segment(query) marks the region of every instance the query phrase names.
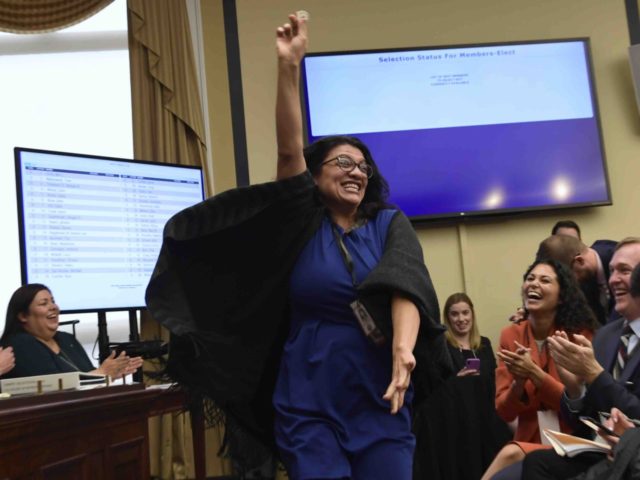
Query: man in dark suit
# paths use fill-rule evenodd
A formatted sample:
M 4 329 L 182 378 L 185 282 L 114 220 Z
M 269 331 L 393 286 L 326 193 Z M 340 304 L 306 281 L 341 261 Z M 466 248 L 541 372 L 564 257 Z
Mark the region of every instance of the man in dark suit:
M 607 284 L 610 275 L 609 266 L 617 242 L 609 240 L 597 240 L 590 248 L 580 240 L 572 236 L 564 235 L 552 235 L 541 242 L 536 257 L 541 258 L 549 258 L 565 264 L 573 270 L 580 284 L 582 290 L 599 322 L 604 324 L 618 317 L 614 309 L 614 300 L 609 291 Z
M 562 404 L 562 414 L 576 426 L 579 415 L 597 416 L 598 411 L 610 411 L 612 407 L 618 408 L 630 417 L 640 418 L 640 301 L 633 298 L 630 292 L 631 273 L 640 262 L 640 238 L 630 237 L 620 242 L 616 248 L 611 263 L 611 274 L 609 283 L 615 302 L 615 308 L 622 318 L 606 325 L 597 331 L 592 344 L 584 337 L 575 334 L 572 342 L 565 335 L 557 334 L 548 339 L 549 347 L 565 387 L 565 392 Z M 522 479 L 565 479 L 577 475 L 602 458 L 601 455 L 582 454 L 572 458 L 560 457 L 552 450 L 542 450 L 526 456 L 523 466 Z M 621 351 L 621 337 L 625 329 L 629 331 L 623 361 L 617 359 Z

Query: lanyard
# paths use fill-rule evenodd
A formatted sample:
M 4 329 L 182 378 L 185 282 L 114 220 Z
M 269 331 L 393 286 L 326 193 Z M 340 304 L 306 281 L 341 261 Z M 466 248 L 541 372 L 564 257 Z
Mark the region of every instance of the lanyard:
M 334 235 L 336 242 L 338 245 L 341 256 L 350 275 L 354 289 L 357 289 L 358 284 L 355 273 L 354 264 L 352 257 L 345 245 L 343 240 L 336 227 L 332 223 L 332 231 Z
M 62 360 L 77 371 L 81 371 L 77 366 L 60 347 L 60 353 L 59 358 Z
M 375 323 L 371 315 L 358 298 L 350 304 L 351 308 L 366 337 L 370 339 L 375 345 L 380 346 L 385 342 L 385 337 Z M 348 271 L 349 271 L 354 289 L 357 291 L 358 283 L 356 278 L 353 259 L 345 245 L 336 227 L 332 223 L 332 230 L 342 258 Z

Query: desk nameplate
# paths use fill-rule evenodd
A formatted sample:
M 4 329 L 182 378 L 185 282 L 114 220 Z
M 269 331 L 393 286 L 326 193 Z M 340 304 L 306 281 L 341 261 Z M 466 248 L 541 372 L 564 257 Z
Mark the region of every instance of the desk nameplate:
M 62 390 L 77 389 L 80 384 L 80 376 L 79 372 L 69 372 L 63 373 L 4 379 L 0 379 L 0 391 L 3 393 L 8 393 L 12 395 L 35 394 Z

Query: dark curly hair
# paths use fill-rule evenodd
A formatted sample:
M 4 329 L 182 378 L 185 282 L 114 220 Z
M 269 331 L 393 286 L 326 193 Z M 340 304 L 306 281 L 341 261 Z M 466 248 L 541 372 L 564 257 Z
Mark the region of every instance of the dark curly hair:
M 34 283 L 24 285 L 20 287 L 14 292 L 9 301 L 7 308 L 5 325 L 3 333 L 0 339 L 0 346 L 11 335 L 15 333 L 24 331 L 23 323 L 19 320 L 19 314 L 27 314 L 30 306 L 35 297 L 40 291 L 45 290 L 51 293 L 50 289 L 42 284 Z
M 559 295 L 555 318 L 555 324 L 558 329 L 564 330 L 570 333 L 576 333 L 584 329 L 588 329 L 595 330 L 599 325 L 594 314 L 578 284 L 572 271 L 562 263 L 549 259 L 538 259 L 528 268 L 523 277 L 524 281 L 531 271 L 538 265 L 542 264 L 550 266 L 556 274 L 559 286 Z
M 389 187 L 387 182 L 381 174 L 367 146 L 356 137 L 346 136 L 330 136 L 319 139 L 304 149 L 304 156 L 307 167 L 314 176 L 318 174 L 330 150 L 341 145 L 350 145 L 360 150 L 365 158 L 366 163 L 370 165 L 373 169 L 373 174 L 368 183 L 363 200 L 358 208 L 358 214 L 366 218 L 373 218 L 379 210 L 392 207 L 387 201 L 389 194 Z

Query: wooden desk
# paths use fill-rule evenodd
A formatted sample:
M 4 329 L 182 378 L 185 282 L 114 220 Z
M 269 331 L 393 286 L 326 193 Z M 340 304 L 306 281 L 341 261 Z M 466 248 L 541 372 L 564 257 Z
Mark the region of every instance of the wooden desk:
M 194 455 L 194 460 L 195 480 L 206 480 L 206 470 L 205 425 L 203 409 L 190 408 L 190 414 Z M 151 417 L 164 414 L 184 411 L 186 399 L 182 391 L 177 390 L 155 389 L 151 387 L 146 392 L 156 392 L 152 396 L 150 400 L 148 416 Z
M 82 391 L 69 391 L 0 400 L 0 479 L 87 480 L 149 480 L 149 447 L 148 418 L 154 415 L 182 410 L 184 405 L 183 392 L 158 389 L 145 389 L 142 384 L 115 386 Z M 200 411 L 191 416 L 194 427 L 194 446 L 197 479 L 204 479 L 204 428 Z

